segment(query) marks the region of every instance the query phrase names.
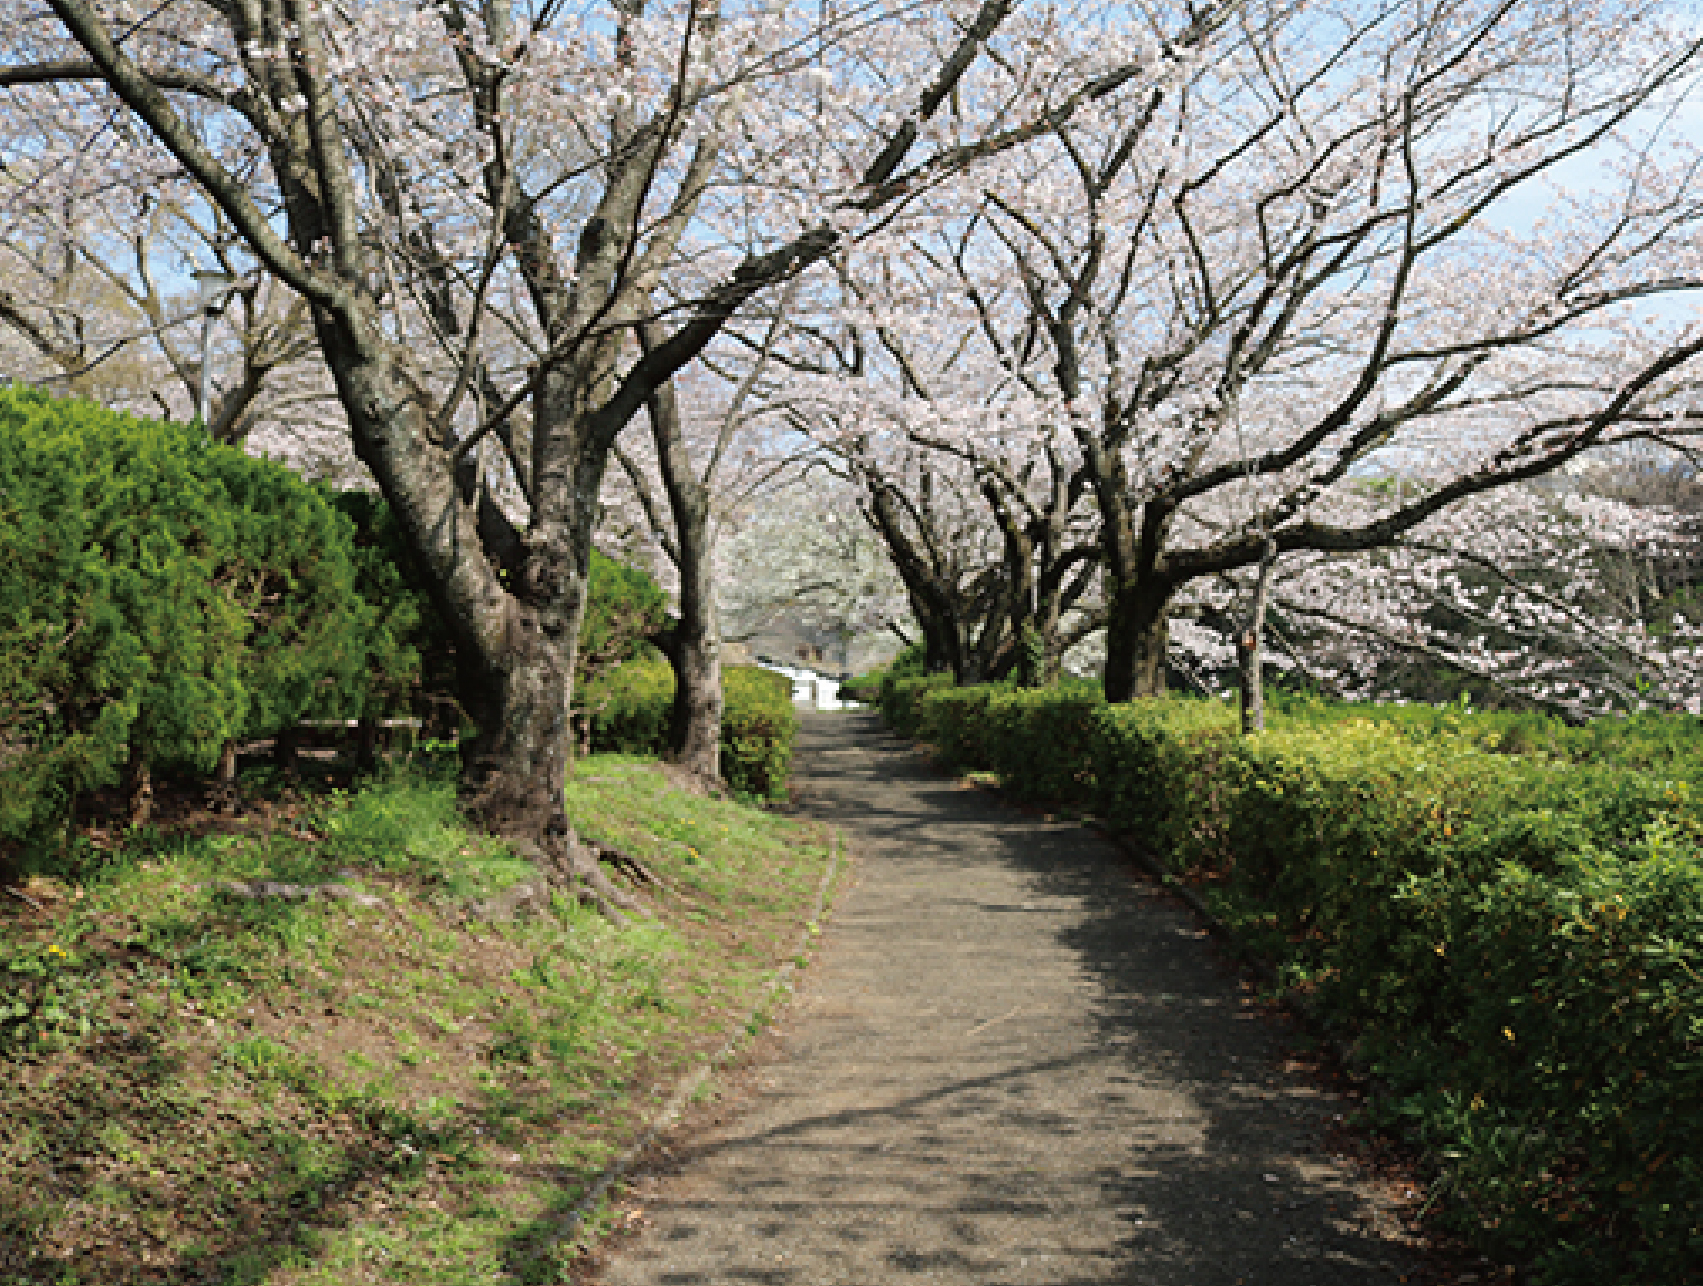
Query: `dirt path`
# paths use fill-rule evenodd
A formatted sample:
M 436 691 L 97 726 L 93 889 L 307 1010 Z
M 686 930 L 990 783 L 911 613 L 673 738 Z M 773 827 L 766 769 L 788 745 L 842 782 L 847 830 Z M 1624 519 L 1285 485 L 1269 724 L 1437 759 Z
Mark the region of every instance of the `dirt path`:
M 1034 1283 L 1040 1286 L 1109 1282 L 1199 1286 L 1326 1286 L 1400 1282 L 1413 1267 L 1388 1211 L 1317 1147 L 1324 1122 L 1340 1105 L 1276 1066 L 1273 1027 L 1242 999 L 1187 916 L 1130 879 L 1115 853 L 1077 827 L 1031 819 L 932 771 L 865 713 L 806 715 L 799 754 L 804 809 L 841 827 L 858 865 L 783 1031 L 782 1056 L 758 1075 L 759 1090 L 732 1122 L 695 1141 L 680 1172 L 640 1190 L 649 1225 L 604 1267 L 607 1286 L 767 1283 Z

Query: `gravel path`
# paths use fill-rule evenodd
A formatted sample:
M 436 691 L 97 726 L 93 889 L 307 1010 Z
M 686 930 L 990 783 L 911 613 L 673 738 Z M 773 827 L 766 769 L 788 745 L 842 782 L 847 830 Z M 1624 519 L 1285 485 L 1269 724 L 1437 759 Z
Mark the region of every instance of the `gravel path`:
M 1302 1078 L 1279 1071 L 1273 1024 L 1244 1002 L 1188 916 L 1130 877 L 1115 851 L 1075 826 L 1032 819 L 928 769 L 917 754 L 860 712 L 804 715 L 798 761 L 803 809 L 840 827 L 857 866 L 782 1031 L 781 1056 L 759 1073 L 758 1091 L 735 1118 L 691 1142 L 689 1163 L 640 1189 L 648 1225 L 603 1267 L 607 1286 L 758 1283 L 877 1286 L 900 1282 L 1073 1284 L 1111 1282 L 1197 1286 L 1324 1286 L 1399 1283 L 1413 1267 L 1388 1208 L 1317 1147 L 1325 1120 L 1341 1107 Z

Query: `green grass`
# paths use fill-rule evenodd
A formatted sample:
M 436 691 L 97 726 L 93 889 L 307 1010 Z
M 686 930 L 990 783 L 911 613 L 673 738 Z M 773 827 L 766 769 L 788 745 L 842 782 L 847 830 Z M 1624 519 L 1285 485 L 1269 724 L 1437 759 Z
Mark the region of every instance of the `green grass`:
M 547 914 L 500 925 L 468 917 L 469 906 L 536 872 L 458 823 L 449 784 L 401 777 L 321 802 L 305 826 L 195 839 L 133 834 L 74 885 L 37 880 L 29 888 L 42 911 L 11 903 L 0 911 L 0 1282 L 154 1283 L 535 1282 L 563 1281 L 579 1244 L 559 1245 L 552 1230 L 673 1079 L 718 1046 L 794 947 L 827 860 L 822 836 L 795 820 L 678 791 L 652 762 L 601 756 L 582 763 L 568 799 L 576 828 L 639 859 L 666 887 L 644 893 L 657 914 L 621 926 L 564 897 Z M 385 900 L 380 906 L 233 897 L 221 884 L 262 878 L 302 884 L 344 879 Z

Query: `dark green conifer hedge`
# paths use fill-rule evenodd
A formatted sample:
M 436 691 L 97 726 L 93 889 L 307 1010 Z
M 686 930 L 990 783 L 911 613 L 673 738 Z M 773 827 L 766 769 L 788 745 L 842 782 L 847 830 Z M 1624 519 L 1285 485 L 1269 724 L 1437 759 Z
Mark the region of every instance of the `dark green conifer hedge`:
M 81 794 L 159 769 L 212 770 L 232 742 L 274 735 L 306 718 L 375 718 L 428 704 L 454 711 L 454 647 L 383 500 L 366 493 L 329 494 L 280 464 L 211 443 L 199 427 L 143 419 L 21 388 L 0 388 L 0 877 L 17 874 L 23 852 L 48 853 Z M 594 552 L 578 681 L 642 655 L 666 623 L 666 597 L 649 575 Z M 773 748 L 733 755 L 773 759 Z M 746 774 L 767 787 L 767 768 Z
M 317 489 L 283 466 L 212 444 L 199 428 L 130 417 L 87 403 L 16 388 L 0 390 L 0 782 L 0 842 L 16 849 L 61 826 L 76 794 L 117 781 L 125 766 L 213 768 L 230 740 L 270 734 L 307 714 L 358 706 L 380 658 L 373 655 L 375 612 L 358 591 L 348 523 Z

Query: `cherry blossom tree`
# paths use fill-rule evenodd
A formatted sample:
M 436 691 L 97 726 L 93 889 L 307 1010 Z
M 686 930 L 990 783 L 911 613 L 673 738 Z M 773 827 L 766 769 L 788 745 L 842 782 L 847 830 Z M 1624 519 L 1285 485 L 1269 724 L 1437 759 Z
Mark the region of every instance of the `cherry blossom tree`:
M 1206 608 L 1226 577 L 1247 581 L 1263 561 L 1275 564 L 1276 594 L 1294 569 L 1408 542 L 1412 557 L 1476 503 L 1619 442 L 1683 440 L 1701 427 L 1691 387 L 1703 337 L 1686 298 L 1700 286 L 1694 149 L 1668 125 L 1694 103 L 1700 49 L 1682 11 L 1662 3 L 1569 6 L 1564 18 L 1544 7 L 1464 0 L 1437 5 L 1386 0 L 1305 6 L 1245 5 L 1151 93 L 1102 102 L 958 187 L 958 209 L 904 229 L 907 262 L 927 265 L 927 284 L 893 289 L 876 266 L 853 271 L 886 325 L 913 343 L 929 307 L 954 319 L 934 344 L 956 376 L 956 408 L 937 390 L 926 396 L 938 450 L 1025 456 L 1037 442 L 1068 435 L 1098 512 L 1108 697 L 1123 699 L 1163 688 L 1174 616 Z M 898 358 L 861 369 L 897 402 L 918 383 Z M 1363 485 L 1398 458 L 1417 485 L 1393 492 Z M 1011 422 L 1027 423 L 1030 436 L 1012 449 Z
M 382 0 L 348 7 L 293 0 L 187 3 L 139 13 L 124 0 L 8 0 L 3 75 L 63 115 L 75 144 L 30 162 L 58 182 L 99 187 L 105 178 L 80 141 L 124 137 L 111 158 L 186 176 L 264 270 L 305 299 L 356 450 L 397 515 L 455 637 L 463 699 L 480 732 L 466 759 L 467 802 L 493 828 L 546 847 L 596 882 L 567 836 L 560 791 L 572 745 L 566 715 L 597 501 L 612 442 L 671 378 L 757 296 L 807 268 L 931 185 L 1041 136 L 1083 109 L 1151 81 L 1165 64 L 1162 42 L 1132 27 L 1126 40 L 1050 44 L 1035 33 L 1060 15 L 1001 0 L 916 7 L 826 3 L 808 12 L 767 4 L 625 0 L 573 9 Z M 738 212 L 743 239 L 708 236 Z M 637 342 L 643 323 L 656 323 L 654 342 Z
M 1061 656 L 1082 634 L 1104 624 L 1090 609 L 1097 559 L 1085 474 L 1070 437 L 1047 429 L 1048 407 L 1012 397 L 1009 378 L 973 342 L 979 320 L 940 287 L 940 261 L 928 241 L 957 220 L 957 206 L 943 193 L 935 211 L 914 212 L 872 252 L 843 256 L 812 297 L 795 310 L 774 364 L 786 373 L 767 389 L 771 404 L 856 488 L 868 523 L 883 541 L 907 590 L 932 670 L 950 671 L 961 683 L 1022 673 L 1036 682 L 1056 673 Z M 951 284 L 974 289 L 961 275 Z
M 33 186 L 16 182 L 0 207 L 0 321 L 19 346 L 19 359 L 8 367 L 15 377 L 131 411 L 187 421 L 195 418 L 201 386 L 202 305 L 184 264 L 211 264 L 231 281 L 215 298 L 208 431 L 216 441 L 238 444 L 262 427 L 273 450 L 284 450 L 294 429 L 339 413 L 317 352 L 304 300 L 269 279 L 242 269 L 217 234 L 173 202 L 169 186 L 106 193 L 86 206 L 44 208 Z M 28 114 L 14 112 L 6 119 L 16 138 L 27 131 Z
M 1703 342 L 1698 329 L 1634 318 L 1629 305 L 1698 286 L 1688 150 L 1664 158 L 1639 127 L 1639 115 L 1689 91 L 1698 49 L 1690 36 L 1662 31 L 1660 10 L 1575 9 L 1570 41 L 1555 42 L 1537 11 L 1518 5 L 1389 6 L 1310 10 L 1305 29 L 1244 23 L 1233 57 L 1180 94 L 1163 146 L 1153 146 L 1160 113 L 1142 113 L 1092 135 L 1084 122 L 1061 128 L 1057 163 L 1078 178 L 1080 220 L 1060 218 L 993 194 L 992 213 L 1046 337 L 1052 387 L 1070 413 L 1100 508 L 1109 618 L 1107 691 L 1115 699 L 1162 686 L 1168 607 L 1188 582 L 1303 551 L 1348 552 L 1385 546 L 1472 498 L 1548 472 L 1607 441 L 1696 431 L 1684 375 Z M 1513 195 L 1595 152 L 1612 168 L 1603 188 L 1555 206 L 1547 224 L 1516 232 L 1504 219 Z M 1398 498 L 1367 493 L 1356 474 L 1393 446 L 1424 456 L 1428 483 Z
M 617 502 L 626 501 L 638 514 L 622 525 L 663 555 L 678 608 L 674 620 L 657 642 L 669 660 L 677 679 L 670 745 L 677 763 L 709 783 L 718 782 L 722 714 L 721 657 L 722 633 L 718 591 L 717 544 L 722 532 L 755 492 L 790 472 L 793 454 L 767 440 L 763 425 L 753 422 L 749 403 L 767 362 L 767 344 L 747 371 L 728 381 L 697 364 L 660 386 L 646 405 L 649 441 L 616 443 L 613 450 L 621 467 L 614 490 Z M 661 341 L 655 323 L 639 326 L 641 344 Z M 779 312 L 767 324 L 771 340 L 782 324 Z
M 1017 677 L 1036 683 L 1055 676 L 1065 650 L 1104 622 L 1088 600 L 1095 587 L 1096 551 L 1080 520 L 1080 472 L 1069 469 L 1056 454 L 1043 451 L 1016 463 L 986 454 L 932 448 L 928 432 L 909 419 L 921 442 L 906 434 L 877 454 L 863 435 L 834 438 L 846 475 L 856 483 L 865 520 L 881 538 L 904 585 L 923 640 L 929 669 L 951 673 L 960 682 Z
M 727 533 L 717 552 L 725 571 L 718 579 L 720 607 L 730 641 L 750 642 L 782 617 L 846 640 L 886 633 L 905 646 L 920 638 L 906 591 L 884 546 L 868 526 L 857 489 L 820 466 L 785 473 L 747 496 L 727 517 Z
M 1655 567 L 1680 561 L 1695 543 L 1693 520 L 1665 506 L 1635 505 L 1573 486 L 1539 488 L 1523 484 L 1456 507 L 1445 520 L 1423 524 L 1394 545 L 1374 554 L 1297 557 L 1273 591 L 1275 607 L 1289 624 L 1289 652 L 1311 679 L 1349 697 L 1389 699 L 1440 695 L 1412 682 L 1404 662 L 1494 691 L 1506 700 L 1550 708 L 1573 718 L 1651 707 L 1698 710 L 1703 694 L 1703 623 L 1688 619 L 1660 594 Z

